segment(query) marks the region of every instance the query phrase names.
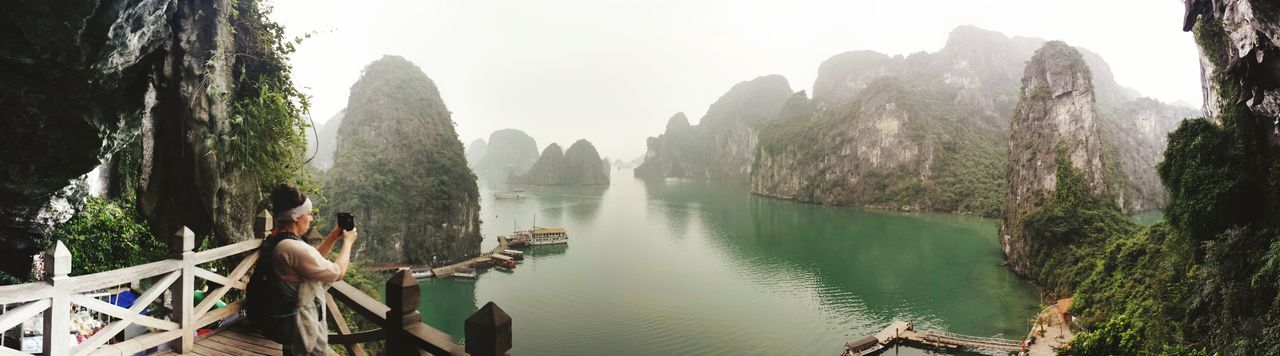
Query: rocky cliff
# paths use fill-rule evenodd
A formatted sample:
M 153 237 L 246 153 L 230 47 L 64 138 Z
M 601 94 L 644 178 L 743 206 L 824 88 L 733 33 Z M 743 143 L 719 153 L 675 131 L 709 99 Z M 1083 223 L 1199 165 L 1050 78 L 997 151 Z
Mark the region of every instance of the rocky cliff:
M 489 137 L 484 157 L 476 163 L 476 171 L 479 176 L 492 180 L 503 181 L 512 176 L 524 175 L 536 162 L 539 157 L 535 140 L 522 131 L 514 129 L 504 129 L 493 132 Z
M 1104 178 L 1106 174 L 1091 74 L 1079 51 L 1060 41 L 1051 41 L 1038 50 L 1027 64 L 1022 81 L 1021 97 L 1010 126 L 1010 155 L 1007 172 L 1008 187 L 1000 232 L 1000 241 L 1011 267 L 1019 274 L 1027 276 L 1033 271 L 1032 261 L 1028 254 L 1036 238 L 1023 230 L 1024 220 L 1050 202 L 1053 198 L 1057 181 L 1058 162 L 1069 163 L 1082 174 L 1089 191 L 1096 196 L 1106 196 L 1109 188 Z
M 1184 119 L 1200 116 L 1200 111 L 1192 108 L 1169 105 L 1149 98 L 1138 98 L 1122 103 L 1110 113 L 1101 113 L 1103 106 L 1099 103 L 1100 119 L 1098 123 L 1108 164 L 1108 179 L 1114 183 L 1112 192 L 1117 203 L 1125 212 L 1136 212 L 1158 210 L 1165 205 L 1167 195 L 1155 169 L 1163 159 L 1169 133 L 1173 132 Z
M 333 169 L 329 171 L 326 186 L 331 206 L 321 208 L 331 212 L 350 212 L 355 214 L 362 237 L 358 250 L 362 259 L 389 262 L 428 263 L 436 256 L 443 261 L 455 261 L 478 255 L 480 240 L 479 199 L 475 176 L 466 165 L 462 144 L 454 130 L 454 124 L 435 84 L 416 66 L 399 56 L 386 56 L 366 66 L 359 80 L 352 86 L 345 117 L 339 131 Z
M 313 167 L 321 171 L 326 171 L 332 168 L 333 164 L 333 156 L 336 145 L 337 133 L 345 115 L 346 109 L 340 111 L 328 120 L 319 126 L 314 128 L 314 135 L 307 135 L 308 143 L 306 157 L 313 157 L 309 164 Z
M 795 99 L 780 115 L 785 118 L 766 126 L 759 136 L 761 150 L 752 173 L 752 189 L 756 194 L 825 204 L 856 205 L 898 209 L 923 209 L 996 216 L 1003 205 L 1006 183 L 1003 172 L 1008 153 L 1007 129 L 1018 98 L 1025 61 L 1045 42 L 1035 38 L 1013 37 L 964 25 L 952 31 L 945 46 L 937 52 L 893 57 L 870 51 L 856 51 L 839 54 L 821 63 L 812 100 Z M 1093 70 L 1099 115 L 1108 149 L 1140 160 L 1118 167 L 1114 172 L 1127 188 L 1116 199 L 1124 199 L 1124 206 L 1134 211 L 1158 208 L 1163 200 L 1163 189 L 1155 179 L 1154 160 L 1163 151 L 1163 137 L 1189 112 L 1150 100 L 1134 103 L 1137 93 L 1116 83 L 1101 56 L 1077 48 L 1084 63 Z M 1124 130 L 1147 124 L 1153 135 L 1128 136 Z
M 465 152 L 465 156 L 469 166 L 474 170 L 476 166 L 487 154 L 487 142 L 483 139 L 476 139 L 467 146 Z
M 691 126 L 684 113 L 678 113 L 669 120 L 663 135 L 648 138 L 645 161 L 633 171 L 636 176 L 653 178 L 674 177 L 707 178 L 730 180 L 746 180 L 750 178 L 750 168 L 755 159 L 758 131 L 764 125 L 776 119 L 784 103 L 794 94 L 785 78 L 778 75 L 769 75 L 738 83 L 711 105 L 697 126 Z
M 39 218 L 55 194 L 99 165 L 104 166 L 113 194 L 130 200 L 133 196 L 155 235 L 166 236 L 186 225 L 202 237 L 211 235 L 223 242 L 249 237 L 251 217 L 259 207 L 259 183 L 290 171 L 280 161 L 295 162 L 305 146 L 300 137 L 286 134 L 301 129 L 300 109 L 287 105 L 270 108 L 250 103 L 246 98 L 278 95 L 286 104 L 298 96 L 292 85 L 278 26 L 267 19 L 256 1 L 228 1 L 119 0 L 54 2 L 10 1 L 0 5 L 0 113 L 0 127 L 11 139 L 0 149 L 2 182 L 0 191 L 0 255 L 25 256 L 33 252 L 30 240 L 47 224 Z M 257 108 L 276 114 L 269 119 L 242 115 Z
M 1280 40 L 1280 6 L 1268 1 L 1233 0 L 1223 1 L 1187 0 L 1183 31 L 1195 30 L 1198 19 L 1214 23 L 1212 27 L 1197 29 L 1197 39 L 1200 43 L 1202 87 L 1204 91 L 1205 113 L 1216 120 L 1221 116 L 1220 107 L 1215 105 L 1227 90 L 1238 91 L 1240 101 L 1255 113 L 1273 118 L 1280 116 L 1280 58 L 1276 58 L 1277 46 Z M 1215 81 L 1214 74 L 1217 70 L 1232 80 L 1231 85 L 1224 87 Z
M 585 140 L 577 140 L 568 150 L 562 151 L 558 144 L 550 144 L 543 152 L 536 163 L 525 175 L 512 179 L 513 183 L 540 185 L 609 185 L 609 170 L 607 162 L 601 158 L 592 144 Z

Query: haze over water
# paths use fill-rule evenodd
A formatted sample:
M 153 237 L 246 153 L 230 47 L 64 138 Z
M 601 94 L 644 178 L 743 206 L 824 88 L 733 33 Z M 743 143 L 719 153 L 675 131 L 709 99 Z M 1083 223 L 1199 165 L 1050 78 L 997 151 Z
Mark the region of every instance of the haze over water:
M 424 321 L 461 339 L 465 317 L 491 299 L 513 317 L 514 354 L 539 355 L 662 354 L 839 354 L 845 343 L 875 333 L 893 320 L 912 320 L 921 329 L 1020 339 L 1026 334 L 1039 301 L 1036 289 L 1002 266 L 994 220 L 941 214 L 877 212 L 851 208 L 807 205 L 750 195 L 748 187 L 708 181 L 647 182 L 630 178 L 627 170 L 615 170 L 612 187 L 526 187 L 526 199 L 494 201 L 493 192 L 507 187 L 481 182 L 484 251 L 496 246 L 495 236 L 510 233 L 514 222 L 527 229 L 536 215 L 537 226 L 565 226 L 571 235 L 568 246 L 541 246 L 528 251 L 526 260 L 513 272 L 484 271 L 478 280 L 422 280 Z

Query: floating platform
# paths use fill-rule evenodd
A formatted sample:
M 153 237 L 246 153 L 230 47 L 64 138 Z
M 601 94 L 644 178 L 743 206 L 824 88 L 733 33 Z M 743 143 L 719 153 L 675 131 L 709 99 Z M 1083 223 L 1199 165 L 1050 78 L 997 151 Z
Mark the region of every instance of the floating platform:
M 981 349 L 1018 353 L 1024 353 L 1027 349 L 1025 343 L 1016 341 L 996 338 L 970 336 L 941 332 L 919 332 L 914 330 L 914 324 L 910 321 L 895 321 L 881 331 L 872 336 L 866 337 L 846 344 L 842 355 L 850 356 L 874 354 L 886 348 L 899 343 L 935 350 L 947 352 L 953 352 L 962 350 Z

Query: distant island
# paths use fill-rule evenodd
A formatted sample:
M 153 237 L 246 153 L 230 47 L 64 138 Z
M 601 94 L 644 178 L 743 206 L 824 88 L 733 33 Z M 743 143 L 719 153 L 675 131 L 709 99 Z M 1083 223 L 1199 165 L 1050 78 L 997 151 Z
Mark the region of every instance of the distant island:
M 524 175 L 511 177 L 508 181 L 512 183 L 536 185 L 609 185 L 611 171 L 607 160 L 601 158 L 592 144 L 586 140 L 578 140 L 566 150 L 562 151 L 559 145 L 554 143 L 545 148 L 536 163 Z

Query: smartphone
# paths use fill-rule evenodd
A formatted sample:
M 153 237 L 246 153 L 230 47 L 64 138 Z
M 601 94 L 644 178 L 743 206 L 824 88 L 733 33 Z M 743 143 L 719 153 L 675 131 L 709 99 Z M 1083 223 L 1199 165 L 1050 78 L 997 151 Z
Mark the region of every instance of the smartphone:
M 354 217 L 351 213 L 343 213 L 339 212 L 341 213 L 337 213 L 337 218 L 338 224 L 343 230 L 350 231 L 355 228 Z

